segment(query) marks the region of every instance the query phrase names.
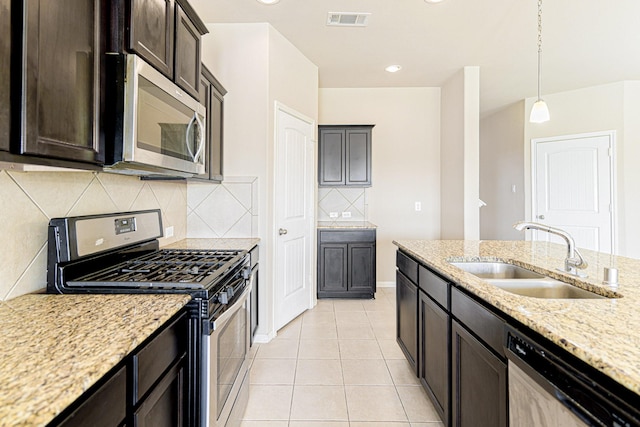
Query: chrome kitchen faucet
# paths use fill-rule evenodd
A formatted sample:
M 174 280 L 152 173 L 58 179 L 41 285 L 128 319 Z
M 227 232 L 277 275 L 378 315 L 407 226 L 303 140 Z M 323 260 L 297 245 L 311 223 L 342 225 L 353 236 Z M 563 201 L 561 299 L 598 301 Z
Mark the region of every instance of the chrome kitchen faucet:
M 544 231 L 548 233 L 557 235 L 563 238 L 567 244 L 567 256 L 565 260 L 564 270 L 560 270 L 570 274 L 581 277 L 586 277 L 586 274 L 578 272 L 578 269 L 585 269 L 588 265 L 578 250 L 575 246 L 575 242 L 572 236 L 567 232 L 561 229 L 548 226 L 543 224 L 532 222 L 526 222 L 522 221 L 512 225 L 516 230 L 521 231 L 528 229 L 534 229 Z

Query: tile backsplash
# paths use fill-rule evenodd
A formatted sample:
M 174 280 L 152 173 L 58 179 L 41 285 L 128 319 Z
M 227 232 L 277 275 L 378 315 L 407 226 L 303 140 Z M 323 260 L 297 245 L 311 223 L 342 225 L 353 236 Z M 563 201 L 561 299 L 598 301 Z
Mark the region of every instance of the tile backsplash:
M 318 221 L 359 221 L 368 220 L 367 214 L 368 206 L 366 200 L 366 188 L 338 188 L 318 187 Z M 338 213 L 338 218 L 331 218 L 329 214 L 333 212 Z M 344 212 L 350 212 L 351 216 L 346 218 L 341 214 Z
M 47 229 L 49 218 L 161 208 L 164 228 L 173 226 L 174 236 L 160 240 L 162 245 L 185 238 L 187 233 L 186 207 L 187 201 L 187 183 L 177 181 L 142 181 L 135 177 L 115 174 L 87 172 L 26 172 L 0 171 L 0 244 L 3 249 L 0 258 L 0 301 L 9 299 L 28 293 L 43 290 L 46 286 Z
M 197 238 L 235 238 L 258 237 L 258 177 L 225 177 L 225 181 L 220 184 L 201 182 L 190 182 L 188 186 L 187 209 L 187 237 Z

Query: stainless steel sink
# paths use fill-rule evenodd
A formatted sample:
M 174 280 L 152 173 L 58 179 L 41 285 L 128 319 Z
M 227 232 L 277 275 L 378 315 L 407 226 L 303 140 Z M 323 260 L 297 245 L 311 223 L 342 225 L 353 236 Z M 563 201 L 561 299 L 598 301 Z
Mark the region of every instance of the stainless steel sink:
M 601 299 L 606 297 L 561 281 L 553 279 L 543 275 L 518 266 L 502 262 L 451 262 L 451 264 L 486 281 L 491 284 L 506 291 L 523 296 L 546 299 Z
M 487 279 L 487 282 L 506 291 L 523 296 L 546 299 L 602 299 L 607 298 L 584 289 L 579 288 L 570 284 L 549 278 L 542 279 Z
M 502 262 L 452 262 L 451 264 L 478 277 L 485 279 L 540 279 L 545 277 L 545 276 L 523 268 L 510 264 Z

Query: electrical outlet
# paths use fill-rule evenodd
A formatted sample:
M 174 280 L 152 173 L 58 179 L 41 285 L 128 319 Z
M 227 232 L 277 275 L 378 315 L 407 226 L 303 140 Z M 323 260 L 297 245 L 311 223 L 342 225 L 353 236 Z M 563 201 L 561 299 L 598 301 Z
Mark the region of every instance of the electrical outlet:
M 344 211 L 346 212 L 342 212 L 342 218 L 351 218 L 351 212 L 349 211 Z
M 170 227 L 166 227 L 165 232 L 165 237 L 172 237 L 174 234 L 174 227 L 172 226 L 168 226 Z
M 330 212 L 329 215 L 330 218 L 338 218 L 338 212 Z
M 415 211 L 421 211 L 421 202 L 415 202 Z

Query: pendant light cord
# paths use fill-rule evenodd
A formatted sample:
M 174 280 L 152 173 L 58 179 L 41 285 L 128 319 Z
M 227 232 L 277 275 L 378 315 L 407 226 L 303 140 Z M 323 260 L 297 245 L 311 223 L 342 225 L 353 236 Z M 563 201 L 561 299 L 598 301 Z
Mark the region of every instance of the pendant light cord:
M 542 42 L 542 0 L 538 0 L 538 40 L 537 38 L 538 51 L 538 98 L 537 96 L 538 101 L 541 100 L 541 64 Z

